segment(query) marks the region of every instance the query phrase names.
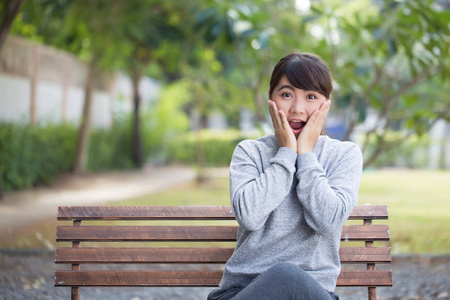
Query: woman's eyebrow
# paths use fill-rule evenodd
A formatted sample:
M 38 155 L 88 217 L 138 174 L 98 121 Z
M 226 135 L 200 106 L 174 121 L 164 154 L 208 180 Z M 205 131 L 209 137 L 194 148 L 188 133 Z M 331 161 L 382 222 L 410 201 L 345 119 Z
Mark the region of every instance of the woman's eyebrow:
M 293 91 L 295 91 L 294 87 L 289 85 L 284 85 L 280 87 L 277 91 L 279 91 L 283 89 L 283 88 L 287 88 Z

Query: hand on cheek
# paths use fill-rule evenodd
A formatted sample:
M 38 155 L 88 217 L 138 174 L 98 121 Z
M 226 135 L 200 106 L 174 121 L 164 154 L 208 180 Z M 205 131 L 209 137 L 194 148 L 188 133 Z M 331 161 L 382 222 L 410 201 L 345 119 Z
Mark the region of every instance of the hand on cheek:
M 286 116 L 283 111 L 279 110 L 278 109 L 274 101 L 268 100 L 269 110 L 274 128 L 275 132 L 275 136 L 276 136 L 279 147 L 286 147 L 291 149 L 297 152 L 297 142 L 294 134 L 289 124 Z
M 325 123 L 325 120 L 330 108 L 331 101 L 327 100 L 322 104 L 320 108 L 312 113 L 307 122 L 304 128 L 300 134 L 297 140 L 297 151 L 299 155 L 304 154 L 302 153 L 312 152 L 315 146 L 316 145 L 322 129 Z

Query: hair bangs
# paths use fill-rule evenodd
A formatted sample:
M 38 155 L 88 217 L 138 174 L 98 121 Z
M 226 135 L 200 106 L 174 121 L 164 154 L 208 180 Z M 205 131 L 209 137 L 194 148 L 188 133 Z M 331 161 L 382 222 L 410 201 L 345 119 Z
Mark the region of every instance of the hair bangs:
M 317 92 L 323 95 L 328 99 L 331 97 L 332 87 L 332 79 L 330 71 L 324 62 L 317 55 L 306 53 L 293 53 L 282 58 L 276 66 L 273 71 L 270 83 L 270 93 L 272 93 L 276 85 L 280 80 L 283 75 L 285 75 L 290 83 L 295 87 L 304 90 L 308 90 Z
M 312 66 L 311 61 L 303 60 L 297 57 L 288 62 L 285 67 L 285 74 L 290 83 L 295 87 L 304 90 L 308 90 L 317 92 L 329 98 L 331 93 L 331 88 L 330 84 L 331 80 L 328 70 L 324 70 L 316 65 Z

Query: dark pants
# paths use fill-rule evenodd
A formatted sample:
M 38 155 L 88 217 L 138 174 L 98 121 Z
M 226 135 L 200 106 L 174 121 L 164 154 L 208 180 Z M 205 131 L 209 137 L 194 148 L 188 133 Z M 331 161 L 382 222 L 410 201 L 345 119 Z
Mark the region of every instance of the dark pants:
M 238 287 L 227 290 L 217 289 L 209 293 L 208 300 L 226 300 L 230 299 L 237 300 L 249 300 L 253 299 L 257 300 L 272 299 L 281 300 L 285 299 L 300 300 L 339 300 L 338 296 L 327 291 L 300 267 L 289 263 L 278 263 L 258 276 L 248 285 L 244 287 Z

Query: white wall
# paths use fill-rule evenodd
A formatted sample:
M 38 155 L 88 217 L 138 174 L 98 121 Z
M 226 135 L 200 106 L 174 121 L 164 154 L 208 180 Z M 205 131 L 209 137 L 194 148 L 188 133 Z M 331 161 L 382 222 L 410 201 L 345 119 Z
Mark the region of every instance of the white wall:
M 79 125 L 82 116 L 85 93 L 84 89 L 87 73 L 87 65 L 70 54 L 47 46 L 39 45 L 17 37 L 8 37 L 0 57 L 0 121 L 30 123 L 31 117 L 32 82 L 36 83 L 34 119 L 39 123 L 57 123 L 66 121 Z M 111 127 L 115 113 L 131 112 L 133 108 L 132 101 L 132 84 L 130 78 L 123 74 L 108 75 L 102 72 L 95 80 L 91 112 L 92 123 L 93 127 Z M 155 101 L 158 96 L 160 87 L 157 81 L 150 78 L 143 78 L 139 86 L 143 108 L 150 101 Z
M 6 121 L 29 122 L 30 110 L 30 102 L 29 98 L 30 92 L 30 83 L 28 79 L 15 76 L 11 76 L 0 73 L 0 121 Z

